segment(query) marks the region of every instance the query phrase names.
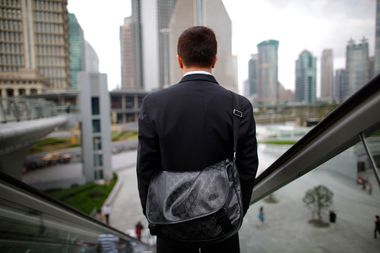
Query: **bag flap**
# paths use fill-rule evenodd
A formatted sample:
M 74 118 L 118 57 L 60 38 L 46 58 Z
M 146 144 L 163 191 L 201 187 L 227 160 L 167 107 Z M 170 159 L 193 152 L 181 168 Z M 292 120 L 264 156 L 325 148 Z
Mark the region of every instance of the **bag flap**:
M 232 162 L 227 159 L 214 165 L 207 167 L 201 171 L 187 172 L 177 172 L 161 171 L 153 177 L 150 183 L 148 191 L 146 211 L 148 221 L 152 224 L 173 224 L 199 218 L 216 212 L 222 208 L 227 198 L 229 190 L 229 181 L 227 171 L 227 166 L 233 166 Z

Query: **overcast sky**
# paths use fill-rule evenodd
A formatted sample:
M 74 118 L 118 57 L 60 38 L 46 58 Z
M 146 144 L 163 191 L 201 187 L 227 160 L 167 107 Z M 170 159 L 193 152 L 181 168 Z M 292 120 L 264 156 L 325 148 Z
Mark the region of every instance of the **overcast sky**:
M 294 83 L 295 61 L 302 50 L 308 49 L 317 57 L 319 70 L 321 53 L 324 48 L 332 48 L 334 52 L 334 68 L 341 68 L 345 66 L 345 49 L 347 42 L 350 38 L 358 40 L 364 36 L 369 40 L 370 50 L 370 55 L 374 55 L 375 18 L 376 0 L 256 0 L 252 1 L 242 0 L 223 0 L 233 24 L 233 53 L 238 56 L 238 71 L 240 89 L 243 81 L 247 78 L 249 54 L 257 53 L 257 44 L 263 40 L 272 39 L 279 40 L 279 81 L 287 88 L 294 90 Z M 100 71 L 108 74 L 108 80 L 109 90 L 121 84 L 119 27 L 123 22 L 124 17 L 131 15 L 130 0 L 68 0 L 68 10 L 75 14 L 85 33 L 85 37 L 96 50 L 100 61 Z

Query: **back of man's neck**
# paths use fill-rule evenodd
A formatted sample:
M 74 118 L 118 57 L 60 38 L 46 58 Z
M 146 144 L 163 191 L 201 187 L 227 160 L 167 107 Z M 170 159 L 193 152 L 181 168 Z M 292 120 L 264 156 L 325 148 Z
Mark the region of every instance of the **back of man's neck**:
M 203 72 L 207 72 L 211 74 L 212 74 L 212 68 L 208 68 L 196 67 L 183 67 L 182 70 L 182 72 L 184 75 L 188 73 L 189 72 L 199 72 L 199 71 Z

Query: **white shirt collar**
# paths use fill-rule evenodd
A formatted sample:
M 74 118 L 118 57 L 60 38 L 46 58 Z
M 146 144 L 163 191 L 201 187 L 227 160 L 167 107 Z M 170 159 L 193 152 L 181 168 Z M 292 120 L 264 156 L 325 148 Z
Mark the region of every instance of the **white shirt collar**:
M 201 74 L 212 75 L 212 74 L 206 71 L 190 71 L 186 73 L 182 76 L 185 76 L 193 74 Z

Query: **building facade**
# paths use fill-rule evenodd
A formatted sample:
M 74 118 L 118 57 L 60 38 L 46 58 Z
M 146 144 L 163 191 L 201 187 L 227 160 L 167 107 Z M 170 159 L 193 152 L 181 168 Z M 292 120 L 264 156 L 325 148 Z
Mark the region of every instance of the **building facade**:
M 322 51 L 321 64 L 321 100 L 327 102 L 332 102 L 333 100 L 333 91 L 334 77 L 333 56 L 333 50 L 331 49 L 325 49 Z
M 368 42 L 364 37 L 360 42 L 356 44 L 354 40 L 351 39 L 346 47 L 346 59 L 347 81 L 347 89 L 345 93 L 346 97 L 350 96 L 355 92 L 361 87 L 365 85 L 369 79 L 369 47 Z
M 98 180 L 112 180 L 111 147 L 111 124 L 109 107 L 110 109 L 110 103 L 109 94 L 107 88 L 107 78 L 106 74 L 82 72 L 78 72 L 78 81 L 81 85 L 80 86 L 79 100 L 81 121 L 81 133 L 83 168 L 83 172 L 87 182 L 92 182 Z
M 335 71 L 334 84 L 334 100 L 337 102 L 342 102 L 346 96 L 347 86 L 347 71 L 344 69 L 338 69 Z
M 170 39 L 169 34 L 169 23 L 175 7 L 177 0 L 157 0 L 157 16 L 158 22 L 157 20 L 158 30 L 158 46 L 159 68 L 159 88 L 161 89 L 170 85 L 171 84 L 170 79 L 170 62 L 177 59 L 171 59 L 169 52 L 170 48 L 169 39 Z
M 375 50 L 374 69 L 374 75 L 376 75 L 380 74 L 380 0 L 377 0 L 376 3 L 376 15 L 375 34 Z
M 249 96 L 255 96 L 257 95 L 258 79 L 258 75 L 257 77 L 258 71 L 258 54 L 252 54 L 250 59 L 248 63 L 248 92 Z
M 221 85 L 228 89 L 236 91 L 238 90 L 237 79 L 237 62 L 236 58 L 232 53 L 232 23 L 223 3 L 222 0 L 207 1 L 205 0 L 182 0 L 176 2 L 169 24 L 169 40 L 170 50 L 169 54 L 170 58 L 170 83 L 172 84 L 176 83 L 181 79 L 182 75 L 176 59 L 177 51 L 177 42 L 180 35 L 184 30 L 192 26 L 199 25 L 207 26 L 214 30 L 218 43 L 218 59 L 216 66 L 213 70 L 213 74 Z
M 303 50 L 296 61 L 296 69 L 295 92 L 295 100 L 302 103 L 307 104 L 311 104 L 315 103 L 316 99 L 317 70 L 316 65 L 316 59 L 309 50 Z
M 69 67 L 68 19 L 68 15 L 66 7 L 68 1 L 64 0 L 14 0 L 10 1 L 0 1 L 0 6 L 2 13 L 0 21 L 0 39 L 3 43 L 0 46 L 0 74 L 7 77 L 0 79 L 0 88 L 2 96 L 16 96 L 19 94 L 29 94 L 33 92 L 41 93 L 46 90 L 65 90 L 70 88 Z M 12 79 L 20 77 L 22 79 Z
M 271 103 L 277 103 L 279 99 L 279 92 L 278 69 L 278 53 L 279 41 L 275 40 L 267 40 L 262 42 L 257 45 L 258 50 L 257 81 L 258 79 L 257 86 L 258 101 L 266 104 Z
M 132 17 L 128 17 L 124 19 L 124 24 L 120 28 L 120 38 L 121 60 L 121 77 L 122 82 L 121 87 L 123 89 L 135 89 L 140 88 L 140 84 L 137 80 L 138 74 L 136 71 L 136 62 L 137 52 L 135 49 L 134 35 L 136 37 L 134 24 L 132 21 Z
M 78 87 L 77 77 L 77 73 L 84 70 L 85 66 L 85 42 L 84 35 L 83 31 L 74 14 L 70 13 L 68 14 L 69 22 L 69 41 L 70 63 L 71 89 L 77 89 Z

